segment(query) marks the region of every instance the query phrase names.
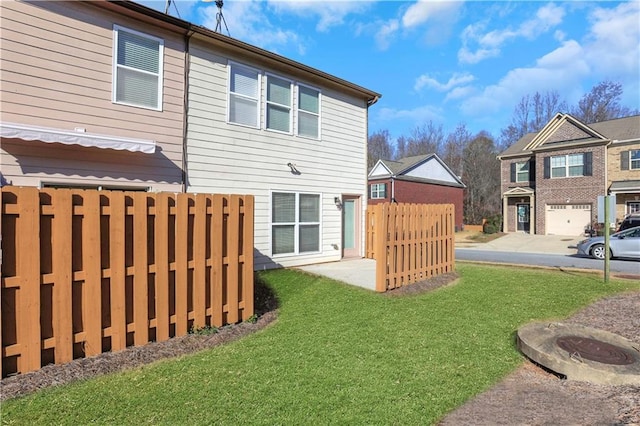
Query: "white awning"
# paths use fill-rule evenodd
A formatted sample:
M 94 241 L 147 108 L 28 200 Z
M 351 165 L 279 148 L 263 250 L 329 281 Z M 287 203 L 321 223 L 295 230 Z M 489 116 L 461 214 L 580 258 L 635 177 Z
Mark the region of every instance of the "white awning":
M 0 125 L 0 135 L 4 138 L 16 138 L 31 141 L 39 141 L 49 143 L 60 143 L 70 145 L 80 145 L 86 147 L 95 147 L 104 149 L 125 150 L 133 152 L 151 153 L 155 152 L 156 145 L 155 141 L 151 140 L 138 139 L 96 134 L 88 133 L 80 131 L 72 131 L 61 129 L 50 128 L 28 125 L 3 122 Z

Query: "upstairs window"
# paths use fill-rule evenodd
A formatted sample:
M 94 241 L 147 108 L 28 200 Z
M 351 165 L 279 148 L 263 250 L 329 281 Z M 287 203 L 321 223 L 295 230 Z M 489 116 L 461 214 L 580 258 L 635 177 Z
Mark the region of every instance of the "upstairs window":
M 511 163 L 511 182 L 528 182 L 530 179 L 530 161 L 522 162 Z
M 640 150 L 633 150 L 629 151 L 629 168 L 633 170 L 640 169 Z
M 266 127 L 267 129 L 290 133 L 291 125 L 292 86 L 291 82 L 268 74 L 267 79 L 266 108 Z
M 164 40 L 132 30 L 127 29 L 114 25 L 114 57 L 113 102 L 159 110 L 162 110 L 162 90 L 163 56 Z
M 371 184 L 370 187 L 370 198 L 373 199 L 382 199 L 386 198 L 386 184 L 382 183 L 378 183 L 380 184 Z
M 259 127 L 259 104 L 260 82 L 260 73 L 256 70 L 234 64 L 230 64 L 229 83 L 229 95 L 228 122 L 254 127 Z
M 299 85 L 298 88 L 298 105 L 297 128 L 297 135 L 302 136 L 311 137 L 316 139 L 320 137 L 319 131 L 320 127 L 320 91 L 305 86 Z
M 545 178 L 562 178 L 567 177 L 592 176 L 592 153 L 588 152 L 586 153 L 572 154 L 549 157 L 544 158 L 545 174 L 544 172 Z

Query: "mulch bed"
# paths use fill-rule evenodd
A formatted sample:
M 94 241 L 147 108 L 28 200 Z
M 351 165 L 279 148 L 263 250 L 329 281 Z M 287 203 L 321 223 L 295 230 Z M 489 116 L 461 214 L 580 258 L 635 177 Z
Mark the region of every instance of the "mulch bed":
M 484 425 L 506 425 L 521 424 L 534 425 L 567 424 L 596 425 L 604 424 L 621 425 L 640 425 L 640 384 L 612 386 L 565 380 L 528 361 L 523 366 L 492 388 L 474 398 L 445 417 L 440 424 L 444 426 L 465 424 Z M 216 334 L 205 336 L 195 334 L 112 353 L 107 353 L 91 358 L 79 359 L 65 365 L 49 365 L 38 371 L 6 378 L 0 381 L 1 391 L 0 400 L 26 395 L 44 388 L 86 379 L 100 375 L 133 368 L 163 359 L 179 356 L 233 341 L 268 326 L 277 318 L 277 299 L 265 286 L 256 281 L 256 311 L 259 317 L 255 323 L 243 323 L 221 328 Z M 640 342 L 640 292 L 614 296 L 598 301 L 574 315 L 564 322 L 586 325 L 618 334 L 635 342 Z M 456 273 L 449 273 L 385 293 L 384 297 L 399 297 L 433 290 L 448 285 L 454 285 L 459 277 Z

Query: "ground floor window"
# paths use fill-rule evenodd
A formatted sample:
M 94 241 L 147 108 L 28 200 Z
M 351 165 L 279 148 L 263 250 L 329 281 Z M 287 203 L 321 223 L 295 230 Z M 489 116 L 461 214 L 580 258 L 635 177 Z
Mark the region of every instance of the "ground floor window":
M 627 203 L 627 213 L 629 214 L 636 213 L 640 213 L 640 201 L 633 201 Z
M 299 254 L 320 251 L 320 194 L 284 192 L 272 192 L 272 199 L 271 225 L 272 233 L 272 255 L 289 254 Z

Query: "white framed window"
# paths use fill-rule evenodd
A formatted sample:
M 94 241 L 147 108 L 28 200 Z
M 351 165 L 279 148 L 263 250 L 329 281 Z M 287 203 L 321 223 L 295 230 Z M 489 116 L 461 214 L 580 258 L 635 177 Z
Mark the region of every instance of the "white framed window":
M 228 66 L 229 71 L 228 92 L 229 90 L 228 109 L 228 122 L 252 127 L 259 128 L 259 119 L 260 77 L 261 75 L 259 71 L 245 66 L 230 62 Z
M 629 169 L 633 170 L 638 169 L 640 169 L 640 150 L 631 150 L 629 153 Z
M 272 192 L 271 225 L 272 255 L 299 254 L 320 252 L 320 235 L 321 199 L 320 194 L 308 193 L 280 192 Z
M 318 139 L 320 138 L 320 91 L 310 87 L 298 84 L 297 111 L 297 135 Z
M 164 41 L 159 38 L 126 28 L 114 25 L 113 74 L 113 86 L 112 101 L 116 103 L 158 110 L 162 110 L 163 64 Z
M 515 167 L 516 169 L 516 182 L 528 182 L 529 180 L 529 162 L 527 161 L 525 162 L 518 162 Z
M 292 82 L 282 78 L 267 74 L 266 81 L 265 114 L 265 128 L 269 130 L 273 130 L 291 134 L 292 112 Z
M 638 213 L 640 213 L 640 201 L 629 201 L 631 202 L 627 202 L 627 214 Z
M 571 154 L 551 157 L 551 177 L 554 178 L 565 177 L 584 176 L 584 154 L 580 153 L 581 154 Z
M 386 184 L 384 183 L 379 183 L 377 184 L 371 184 L 370 187 L 370 198 L 373 199 L 382 199 L 386 198 Z

